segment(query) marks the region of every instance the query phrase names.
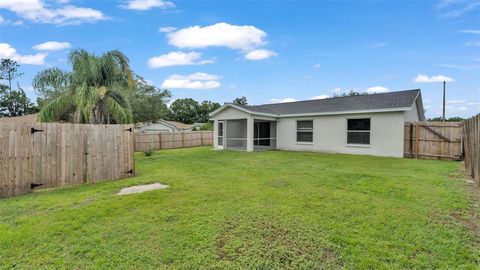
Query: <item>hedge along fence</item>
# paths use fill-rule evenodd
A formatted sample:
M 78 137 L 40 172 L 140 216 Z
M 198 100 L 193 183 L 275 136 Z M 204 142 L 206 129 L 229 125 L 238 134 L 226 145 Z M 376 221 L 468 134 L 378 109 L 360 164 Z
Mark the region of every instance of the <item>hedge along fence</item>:
M 464 129 L 465 160 L 465 167 L 467 172 L 474 180 L 480 187 L 480 114 L 479 114 L 471 118 L 463 121 Z
M 46 188 L 85 183 L 95 183 L 103 180 L 118 179 L 129 177 L 135 175 L 134 162 L 134 138 L 133 125 L 92 125 L 53 123 L 13 123 L 0 125 L 0 197 L 6 197 L 30 192 L 35 188 Z
M 189 132 L 182 132 L 148 133 L 135 133 L 135 151 L 144 151 L 150 149 L 158 150 L 165 149 L 180 148 L 200 146 L 211 145 L 213 144 L 213 131 L 193 131 Z

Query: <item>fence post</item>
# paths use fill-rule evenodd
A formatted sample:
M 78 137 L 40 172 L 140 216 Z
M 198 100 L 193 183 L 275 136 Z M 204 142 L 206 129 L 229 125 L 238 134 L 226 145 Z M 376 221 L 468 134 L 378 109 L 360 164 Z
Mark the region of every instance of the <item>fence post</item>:
M 181 136 L 181 148 L 185 147 L 184 146 L 184 132 L 182 129 Z
M 159 138 L 159 150 L 163 149 L 162 148 L 162 141 L 161 132 L 158 134 Z
M 410 123 L 409 128 L 410 126 L 409 135 L 410 135 L 409 142 L 410 154 L 410 158 L 413 158 L 413 123 Z
M 201 142 L 201 146 L 203 146 L 204 145 L 203 140 L 203 131 L 200 131 Z
M 417 160 L 419 157 L 419 141 L 420 129 L 420 125 L 417 121 L 416 126 L 415 134 L 416 148 L 415 146 L 416 150 L 415 153 L 416 155 Z

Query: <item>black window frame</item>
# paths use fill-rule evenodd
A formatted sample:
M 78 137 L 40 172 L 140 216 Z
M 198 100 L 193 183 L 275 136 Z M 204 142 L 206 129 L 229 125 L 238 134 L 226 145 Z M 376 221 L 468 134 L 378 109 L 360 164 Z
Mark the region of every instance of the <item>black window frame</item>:
M 314 130 L 313 125 L 313 119 L 308 119 L 304 120 L 296 120 L 296 143 L 306 143 L 310 144 L 313 143 L 313 134 Z M 311 134 L 311 140 L 299 140 L 299 133 L 307 134 Z M 311 122 L 311 128 L 299 128 L 298 123 L 301 122 Z
M 371 144 L 371 126 L 372 122 L 371 118 L 367 117 L 362 117 L 360 118 L 347 118 L 346 125 L 346 141 L 347 145 L 370 146 Z M 356 142 L 350 142 L 349 140 L 350 136 L 348 135 L 351 133 L 359 133 L 368 134 L 368 143 Z M 350 121 L 354 120 L 368 120 L 368 130 L 365 125 L 361 125 L 357 128 L 350 129 L 352 128 L 349 122 Z

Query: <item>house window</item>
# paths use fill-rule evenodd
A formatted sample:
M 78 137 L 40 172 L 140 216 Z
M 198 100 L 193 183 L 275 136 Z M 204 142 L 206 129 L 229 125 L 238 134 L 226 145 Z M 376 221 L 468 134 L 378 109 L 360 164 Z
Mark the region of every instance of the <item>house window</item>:
M 371 119 L 368 118 L 364 119 L 347 119 L 347 144 L 360 144 L 369 145 L 370 143 L 370 120 Z
M 303 120 L 301 121 L 297 121 L 297 142 L 313 142 L 313 120 Z

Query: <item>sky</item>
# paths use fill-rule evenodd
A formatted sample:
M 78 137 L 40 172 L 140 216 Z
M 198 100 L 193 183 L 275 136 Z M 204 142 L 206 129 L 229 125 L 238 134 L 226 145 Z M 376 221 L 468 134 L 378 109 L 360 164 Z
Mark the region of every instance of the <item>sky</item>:
M 209 1 L 152 0 L 98 1 L 75 0 L 0 0 L 0 58 L 9 58 L 18 62 L 24 75 L 18 81 L 32 99 L 36 97 L 31 81 L 40 70 L 53 67 L 69 70 L 68 54 L 70 50 L 80 48 L 99 54 L 112 50 L 120 50 L 129 58 L 132 70 L 157 87 L 171 89 L 173 99 L 190 97 L 198 101 L 211 100 L 222 104 L 245 95 L 250 104 L 260 104 L 331 97 L 352 90 L 373 93 L 414 89 L 421 89 L 427 117 L 441 116 L 442 81 L 446 81 L 447 94 L 446 111 L 447 117 L 459 116 L 468 117 L 480 113 L 480 0 L 396 1 Z

